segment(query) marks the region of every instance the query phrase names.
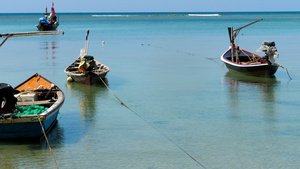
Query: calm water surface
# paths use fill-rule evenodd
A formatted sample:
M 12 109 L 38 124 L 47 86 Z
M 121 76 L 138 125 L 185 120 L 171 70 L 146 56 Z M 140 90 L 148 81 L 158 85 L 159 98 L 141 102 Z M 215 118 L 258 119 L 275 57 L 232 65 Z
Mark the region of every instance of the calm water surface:
M 186 168 L 298 168 L 300 164 L 300 152 L 299 75 L 291 73 L 292 80 L 290 80 L 285 70 L 280 68 L 274 78 L 258 78 L 229 73 L 218 57 L 229 47 L 228 26 L 239 27 L 261 18 L 265 20 L 242 30 L 238 39 L 238 45 L 247 50 L 255 52 L 264 40 L 275 41 L 280 56 L 277 62 L 292 71 L 300 73 L 300 62 L 298 49 L 300 42 L 300 13 L 224 13 L 216 17 L 196 17 L 163 15 L 157 16 L 142 15 L 136 16 L 125 15 L 111 16 L 100 14 L 59 14 L 60 25 L 59 30 L 65 31 L 64 35 L 10 38 L 0 49 L 1 65 L 1 81 L 15 86 L 37 72 L 52 81 L 64 91 L 66 99 L 58 118 L 58 123 L 48 136 L 53 153 L 60 168 L 144 168 L 149 169 Z M 80 49 L 84 47 L 87 28 L 91 28 L 89 53 L 112 70 L 106 75 L 109 87 L 131 110 L 122 105 L 106 87 L 102 84 L 90 86 L 67 82 L 63 70 L 78 57 Z M 55 168 L 54 162 L 45 140 L 39 143 L 0 141 L 0 153 L 1 165 L 4 168 Z M 40 16 L 36 14 L 0 14 L 0 33 L 36 31 L 35 26 Z

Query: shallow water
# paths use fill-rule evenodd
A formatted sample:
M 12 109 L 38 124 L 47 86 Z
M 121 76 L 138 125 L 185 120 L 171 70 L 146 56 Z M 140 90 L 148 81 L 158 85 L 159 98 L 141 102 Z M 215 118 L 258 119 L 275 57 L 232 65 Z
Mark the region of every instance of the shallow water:
M 66 97 L 65 103 L 61 109 L 56 127 L 49 133 L 48 138 L 57 163 L 60 168 L 228 168 L 297 168 L 300 164 L 299 160 L 300 155 L 299 92 L 299 76 L 290 72 L 292 80 L 290 80 L 285 70 L 280 68 L 273 78 L 260 78 L 228 73 L 226 68 L 219 58 L 229 46 L 227 26 L 240 27 L 262 17 L 264 20 L 242 30 L 237 44 L 248 51 L 256 51 L 264 40 L 275 41 L 280 56 L 277 62 L 295 72 L 300 72 L 298 54 L 297 50 L 300 43 L 299 22 L 295 22 L 299 17 L 300 13 L 222 13 L 221 16 L 214 17 L 162 16 L 101 16 L 89 14 L 59 14 L 60 24 L 59 29 L 64 31 L 65 35 L 9 38 L 0 49 L 1 63 L 1 81 L 15 86 L 37 72 L 53 82 L 62 89 Z M 0 142 L 0 159 L 7 159 L 0 162 L 4 168 L 55 168 L 54 162 L 45 140 L 41 142 Z M 107 75 L 108 85 L 115 95 L 131 109 L 124 107 L 105 86 L 100 84 L 91 86 L 67 82 L 63 70 L 78 57 L 80 49 L 84 47 L 86 31 L 91 28 L 90 37 L 89 53 L 112 70 Z M 0 17 L 0 33 L 36 31 L 35 25 L 40 15 L 35 14 L 19 15 L 2 15 Z

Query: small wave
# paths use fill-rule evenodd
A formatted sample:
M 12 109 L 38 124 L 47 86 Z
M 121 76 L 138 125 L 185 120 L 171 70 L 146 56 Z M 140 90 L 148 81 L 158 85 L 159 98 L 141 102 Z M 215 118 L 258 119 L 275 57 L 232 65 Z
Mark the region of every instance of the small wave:
M 214 16 L 212 17 L 218 16 L 222 16 L 219 14 L 188 14 L 188 16 L 192 16 L 201 17 L 209 17 Z
M 127 16 L 129 15 L 90 15 L 93 17 L 118 17 Z
M 143 13 L 139 14 L 94 14 L 90 16 L 95 17 L 167 17 L 165 16 L 170 17 L 186 16 L 197 17 L 211 17 L 222 16 L 219 14 L 184 14 L 180 13 L 176 14 L 168 13 Z

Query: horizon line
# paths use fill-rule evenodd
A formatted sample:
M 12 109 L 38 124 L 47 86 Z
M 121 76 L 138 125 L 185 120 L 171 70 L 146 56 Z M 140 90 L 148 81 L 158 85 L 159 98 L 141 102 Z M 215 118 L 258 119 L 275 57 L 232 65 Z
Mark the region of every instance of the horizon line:
M 177 12 L 172 11 L 152 12 L 110 12 L 106 11 L 108 12 L 55 12 L 58 14 L 88 14 L 101 13 L 105 14 L 106 13 L 117 13 L 115 14 L 124 13 L 158 13 L 175 13 L 173 14 L 180 13 L 194 13 L 205 14 L 209 13 L 210 14 L 215 13 L 213 14 L 222 13 L 264 13 L 281 12 L 300 12 L 300 11 L 221 11 L 223 12 L 219 11 L 211 12 L 206 11 L 206 12 L 189 11 L 183 12 L 185 11 Z M 5 13 L 0 12 L 0 14 L 42 14 L 45 12 L 3 12 Z

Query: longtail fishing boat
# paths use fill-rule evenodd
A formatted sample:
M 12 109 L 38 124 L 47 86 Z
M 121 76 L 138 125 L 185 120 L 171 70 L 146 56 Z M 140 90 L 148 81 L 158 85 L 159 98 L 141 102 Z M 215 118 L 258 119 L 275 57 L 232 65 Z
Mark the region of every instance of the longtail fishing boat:
M 279 66 L 275 61 L 279 56 L 279 55 L 275 46 L 275 42 L 264 41 L 261 47 L 256 51 L 261 51 L 265 52 L 265 56 L 261 56 L 245 50 L 236 45 L 235 40 L 238 35 L 240 30 L 257 22 L 263 20 L 261 19 L 255 21 L 244 26 L 234 30 L 233 27 L 229 27 L 228 29 L 230 41 L 230 48 L 221 55 L 221 59 L 229 70 L 246 74 L 250 75 L 261 76 L 271 76 L 275 74 Z
M 43 31 L 56 30 L 59 25 L 58 18 L 55 14 L 54 5 L 54 3 L 52 3 L 51 11 L 49 14 L 47 11 L 47 6 L 46 9 L 46 13 L 44 14 L 45 16 L 39 19 L 39 21 L 38 25 L 35 26 L 39 29 L 37 30 Z
M 100 78 L 104 79 L 109 71 L 110 71 L 109 67 L 108 67 L 96 60 L 95 60 L 93 56 L 89 55 L 88 54 L 88 48 L 89 42 L 88 38 L 89 34 L 89 29 L 88 29 L 86 37 L 85 48 L 81 49 L 79 57 L 63 71 L 68 76 L 67 81 L 70 82 L 76 82 L 90 85 L 98 83 L 102 83 Z
M 4 83 L 0 83 L 0 139 L 40 139 L 56 124 L 59 111 L 63 104 L 65 99 L 64 94 L 61 89 L 51 82 L 39 74 L 37 73 L 32 76 L 14 88 L 11 87 L 11 85 Z

